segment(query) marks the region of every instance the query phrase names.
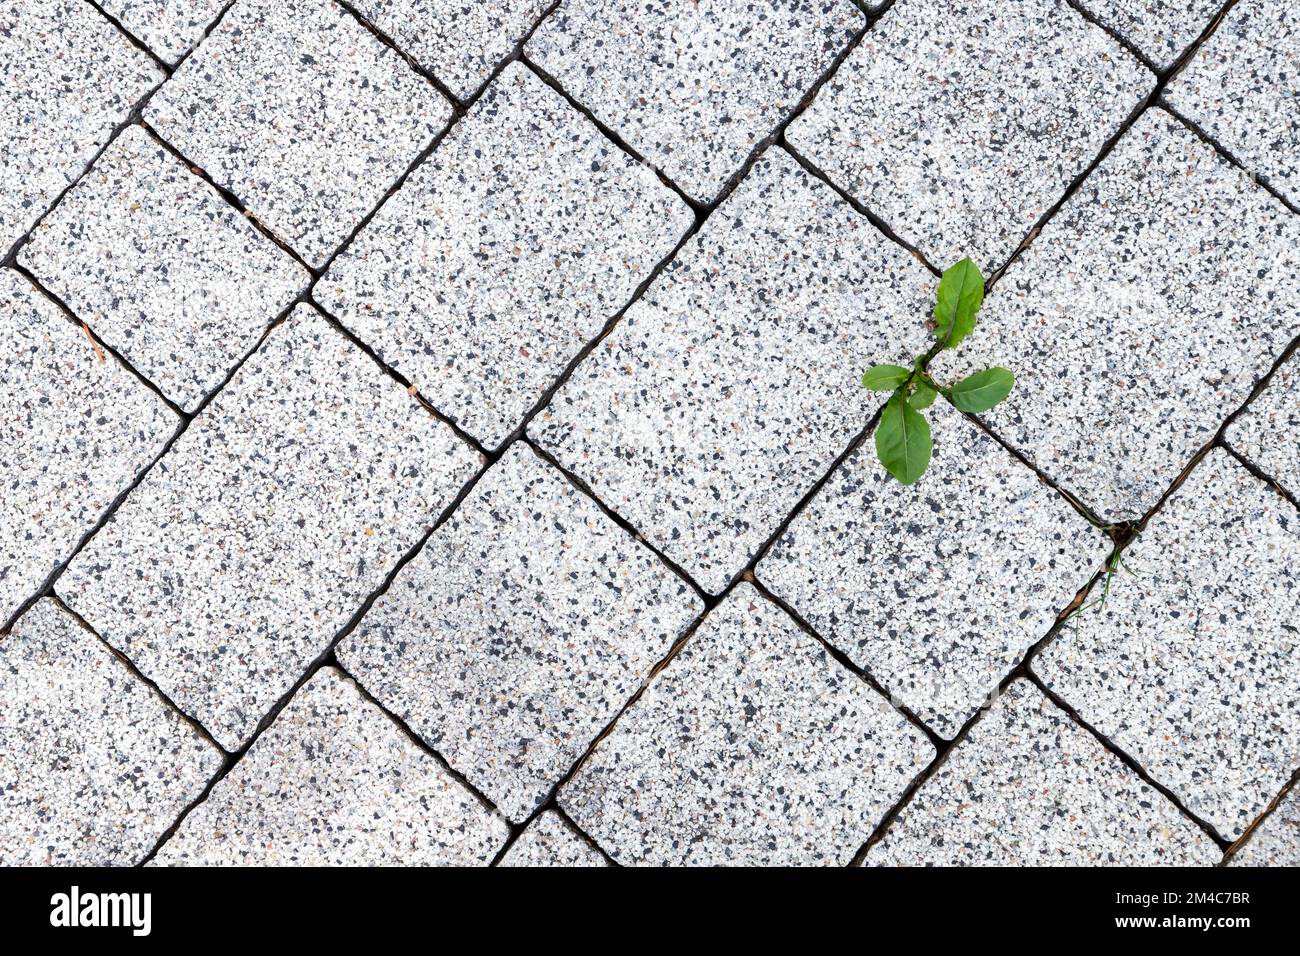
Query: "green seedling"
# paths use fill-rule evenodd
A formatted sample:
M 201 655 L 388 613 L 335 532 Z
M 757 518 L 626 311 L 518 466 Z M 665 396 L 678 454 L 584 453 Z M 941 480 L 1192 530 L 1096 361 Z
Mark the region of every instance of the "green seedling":
M 932 438 L 929 424 L 922 412 L 940 396 L 962 412 L 977 413 L 990 410 L 1008 396 L 1015 383 L 1014 375 L 1006 368 L 994 367 L 970 375 L 948 387 L 936 382 L 928 372 L 929 363 L 943 350 L 954 349 L 973 331 L 984 294 L 984 277 L 970 259 L 963 259 L 945 271 L 938 286 L 933 325 L 936 342 L 909 367 L 885 364 L 874 366 L 863 375 L 862 385 L 870 390 L 893 392 L 880 415 L 874 438 L 877 456 L 889 474 L 906 486 L 915 483 L 928 468 L 932 451 Z

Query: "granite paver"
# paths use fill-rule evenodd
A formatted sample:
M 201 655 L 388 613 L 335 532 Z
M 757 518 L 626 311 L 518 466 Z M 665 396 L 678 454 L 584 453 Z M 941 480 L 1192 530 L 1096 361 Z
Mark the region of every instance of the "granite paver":
M 1300 17 L 1290 0 L 1243 0 L 1228 11 L 1219 27 L 1167 87 L 1164 98 L 1175 108 L 1204 128 L 1254 174 L 1262 177 L 1289 199 L 1293 206 L 1300 205 Z
M 906 787 L 935 755 L 926 737 L 752 586 L 743 583 L 715 608 L 677 656 L 655 678 L 559 794 L 565 811 L 621 864 L 744 865 L 846 864 Z
M 605 867 L 610 865 L 601 854 L 576 832 L 554 811 L 546 811 L 530 824 L 498 864 L 507 867 Z
M 158 865 L 358 866 L 483 865 L 490 862 L 509 834 L 508 825 L 400 730 L 381 710 L 365 699 L 350 680 L 332 667 L 321 668 L 295 695 L 239 763 L 186 818 L 152 862 Z
M 1300 584 L 1292 570 L 1300 565 L 1300 511 L 1220 449 L 1203 459 L 1127 552 L 1127 562 L 1140 573 L 1116 580 L 1105 608 L 1078 616 L 1078 635 L 1067 629 L 1036 658 L 1032 668 L 1089 722 L 1228 839 L 1235 839 L 1285 784 L 1300 761 L 1300 641 L 1293 623 L 1300 610 Z
M 1230 445 L 1296 498 L 1300 500 L 1300 355 L 1294 355 L 1281 365 L 1265 389 L 1227 429 L 1225 435 Z
M 519 442 L 476 485 L 471 495 L 406 568 L 339 649 L 340 659 L 372 692 L 512 818 L 525 820 L 637 688 L 703 606 L 695 593 L 554 469 Z
M 0 734 L 0 866 L 130 865 L 140 861 L 189 803 L 200 796 L 209 779 L 220 767 L 224 756 L 68 612 L 47 597 L 26 611 L 9 634 L 0 636 L 0 698 L 4 703 Z
M 780 149 L 771 149 L 632 307 L 607 339 L 583 362 L 530 427 L 530 432 L 611 506 L 712 592 L 721 591 L 868 420 L 878 401 L 857 383 L 867 357 L 906 359 L 924 347 L 921 320 L 934 285 L 928 272 Z
M 229 0 L 99 0 L 103 9 L 121 23 L 123 27 L 137 37 L 159 58 L 173 65 L 203 37 L 206 29 L 215 22 Z
M 287 691 L 450 502 L 477 466 L 477 455 L 311 307 L 301 306 L 275 331 L 201 414 L 67 570 L 59 582 L 59 594 L 230 750 L 246 742 L 270 707 Z
M 79 175 L 140 98 L 164 79 L 160 69 L 87 3 L 76 0 L 9 0 L 0 3 L 0 114 L 0 258 L 36 222 L 63 189 Z
M 1012 683 L 896 818 L 880 843 L 869 851 L 865 862 L 876 865 L 1009 866 L 1087 866 L 1214 865 L 1222 855 L 1217 845 L 1158 791 L 1149 785 L 1031 684 L 1023 680 Z
M 1259 867 L 1300 867 L 1300 789 L 1293 786 L 1274 811 L 1260 823 L 1249 839 L 1231 858 L 1231 865 Z
M 850 0 L 714 0 L 705 4 L 667 0 L 566 0 L 543 22 L 526 47 L 527 54 L 558 81 L 579 102 L 700 203 L 711 201 L 755 149 L 795 108 L 866 21 Z
M 977 328 L 957 353 L 945 353 L 933 368 L 947 381 L 991 364 L 1011 368 L 1019 378 L 1012 398 L 985 416 L 991 427 L 1106 520 L 1137 519 L 1153 506 L 1197 452 L 1241 404 L 1300 329 L 1290 292 L 1300 263 L 1300 219 L 1165 111 L 1154 109 L 1143 115 L 989 294 Z
M 268 227 L 316 267 L 324 263 L 450 119 L 450 104 L 400 57 L 333 0 L 241 0 L 148 105 L 144 118 L 170 143 L 237 196 Z
M 110 355 L 99 356 L 96 344 L 21 275 L 10 269 L 0 269 L 0 353 L 4 356 L 0 390 L 0 550 L 0 627 L 40 590 L 47 578 L 69 559 L 77 546 L 137 476 L 162 450 L 181 422 L 162 400 Z
M 915 486 L 900 486 L 878 465 L 870 444 L 854 454 L 795 520 L 756 569 L 760 579 L 938 733 L 951 739 L 1031 646 L 1045 636 L 1063 609 L 1102 565 L 1112 545 L 1103 533 L 1091 527 L 1064 499 L 941 399 L 928 412 L 936 439 L 931 468 Z
M 690 208 L 652 173 L 617 148 L 524 65 L 512 64 L 331 268 L 319 287 L 318 300 L 417 386 L 434 405 L 491 448 L 500 444 L 587 342 L 622 308 L 656 263 L 669 253 L 695 220 Z
M 1221 0 L 1081 0 L 1080 5 L 1098 20 L 1134 45 L 1160 69 L 1167 70 L 1213 21 L 1223 4 Z
M 275 318 L 309 282 L 311 275 L 140 127 L 125 130 L 36 230 L 19 260 L 98 334 L 177 404 L 189 411 L 220 385 Z
M 1056 203 L 1152 89 L 1156 78 L 1107 34 L 1060 0 L 903 0 L 890 8 L 787 132 L 789 142 L 941 269 L 968 255 L 988 273 L 1005 263 L 1042 215 Z

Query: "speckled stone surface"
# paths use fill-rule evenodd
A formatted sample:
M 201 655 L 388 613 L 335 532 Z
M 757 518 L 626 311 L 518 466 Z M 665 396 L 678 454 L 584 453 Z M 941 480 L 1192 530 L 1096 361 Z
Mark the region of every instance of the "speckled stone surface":
M 139 126 L 125 130 L 36 230 L 19 260 L 99 335 L 181 407 L 192 410 L 205 395 L 216 389 L 276 316 L 310 280 L 309 273 L 262 234 L 208 184 L 196 176 Z
M 1034 661 L 1034 670 L 1087 721 L 1128 753 L 1226 838 L 1234 839 L 1265 807 L 1300 764 L 1300 641 L 1294 623 L 1300 611 L 1300 511 L 1219 449 L 1204 458 L 1127 552 L 1130 564 L 1145 573 L 1116 580 L 1106 609 L 1079 616 L 1077 636 L 1066 630 Z
M 710 202 L 755 149 L 790 114 L 866 21 L 850 0 L 712 0 L 706 4 L 661 0 L 566 0 L 541 25 L 527 45 L 526 54 L 557 79 L 573 97 L 696 200 Z
M 477 467 L 477 456 L 369 358 L 309 307 L 302 306 L 274 332 L 177 442 L 59 580 L 59 594 L 230 750 L 247 740 L 263 716 L 306 670 L 405 552 L 414 545 Z
M 221 766 L 222 753 L 188 724 L 91 633 L 52 600 L 43 599 L 26 612 L 0 641 L 0 699 L 5 702 L 0 727 L 0 866 L 129 865 L 139 861 Z
M 625 702 L 704 606 L 694 592 L 523 443 L 517 443 L 476 485 L 471 495 L 400 575 L 339 649 L 340 660 L 364 685 L 514 820 L 526 819 Z
M 154 859 L 158 865 L 362 866 L 483 865 L 491 861 L 508 836 L 508 824 L 453 778 L 436 759 L 422 750 L 337 670 L 326 666 L 305 684 L 236 766 L 186 819 Z
M 1166 69 L 1191 45 L 1210 24 L 1222 6 L 1222 0 L 1081 0 L 1080 6 L 1135 46 L 1159 68 Z
M 506 867 L 605 867 L 610 865 L 605 858 L 555 812 L 547 811 L 539 816 L 521 835 L 502 859 L 499 865 Z
M 1222 857 L 1217 845 L 1157 790 L 1149 785 L 1027 681 L 1014 682 L 950 754 L 936 774 L 921 787 L 866 858 L 870 865 L 1009 866 L 1211 866 Z
M 802 865 L 846 863 L 935 753 L 925 736 L 748 584 L 741 584 L 709 616 L 676 657 L 653 681 L 560 793 L 560 803 L 569 815 L 621 864 L 717 865 L 722 864 Z
M 1293 496 L 1300 499 L 1300 356 L 1292 355 L 1277 371 L 1266 388 L 1226 430 L 1226 437 L 1230 445 L 1283 487 Z
M 532 423 L 530 430 L 610 505 L 711 591 L 722 590 L 867 421 L 878 400 L 858 385 L 864 360 L 905 360 L 923 348 L 923 318 L 935 284 L 928 272 L 780 149 L 765 153 L 741 185 L 712 216 Z
M 0 3 L 0 127 L 0 258 L 26 232 L 61 192 L 83 170 L 138 99 L 164 78 L 160 70 L 89 5 L 78 0 L 8 0 Z
M 906 488 L 887 476 L 869 443 L 853 455 L 802 512 L 757 568 L 761 580 L 940 735 L 951 739 L 1033 644 L 1045 636 L 1060 613 L 1103 562 L 1112 545 L 1059 495 L 940 398 L 927 412 L 936 441 L 931 467 L 917 485 Z
M 450 106 L 437 90 L 342 8 L 329 0 L 241 0 L 149 104 L 144 118 L 189 159 L 238 196 L 260 220 L 315 266 L 321 266 L 449 120 Z
M 354 4 L 358 12 L 395 41 L 398 46 L 436 76 L 458 97 L 467 98 L 487 81 L 491 72 L 500 61 L 506 58 L 551 5 L 552 0 L 476 0 L 472 4 L 460 0 L 359 0 Z
M 1155 79 L 1129 52 L 1061 0 L 906 0 L 888 10 L 786 134 L 790 142 L 941 269 L 968 255 L 988 273 L 1005 262 L 1043 214 L 1062 197 L 1071 181 L 1086 169 L 1126 117 L 1152 89 Z
M 1300 788 L 1293 786 L 1274 811 L 1264 819 L 1248 840 L 1231 858 L 1231 866 L 1300 867 Z
M 690 208 L 649 170 L 622 152 L 524 65 L 512 64 L 333 266 L 318 288 L 318 300 L 419 388 L 434 405 L 491 448 L 505 439 L 584 345 L 622 308 L 656 263 L 669 254 L 695 220 Z
M 1263 177 L 1295 205 L 1300 205 L 1300 15 L 1291 0 L 1243 0 L 1231 9 L 1213 34 L 1165 90 L 1167 102 L 1203 127 L 1253 173 Z
M 165 403 L 109 355 L 101 363 L 84 332 L 14 270 L 0 268 L 0 353 L 5 357 L 0 387 L 0 548 L 0 627 L 40 590 L 47 577 L 71 556 L 76 546 L 129 484 L 161 451 L 180 423 Z
M 217 18 L 229 0 L 99 0 L 101 6 L 161 59 L 173 65 L 203 37 L 205 31 Z
M 1295 216 L 1164 111 L 1146 112 L 987 297 L 977 331 L 933 367 L 951 381 L 975 369 L 999 364 L 1015 371 L 1019 381 L 1010 399 L 985 417 L 1004 438 L 1107 520 L 1138 518 L 1154 505 L 1194 455 L 1243 401 L 1300 328 L 1293 300 L 1294 276 L 1300 269 L 1300 217 Z

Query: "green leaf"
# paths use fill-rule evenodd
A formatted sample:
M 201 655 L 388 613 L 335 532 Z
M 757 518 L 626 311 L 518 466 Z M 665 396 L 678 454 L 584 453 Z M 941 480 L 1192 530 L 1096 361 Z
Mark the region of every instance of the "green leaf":
M 944 272 L 938 287 L 936 305 L 934 311 L 936 337 L 944 348 L 955 348 L 975 327 L 977 314 L 982 304 L 984 292 L 984 279 L 978 267 L 968 258 L 963 258 Z
M 915 390 L 909 400 L 909 404 L 914 408 L 918 410 L 922 410 L 929 407 L 934 401 L 938 393 L 935 388 L 925 381 L 920 379 L 917 384 Z
M 862 383 L 863 387 L 876 391 L 892 391 L 902 385 L 908 378 L 911 373 L 908 369 L 896 365 L 882 364 L 873 367 L 863 375 Z
M 955 407 L 964 412 L 978 413 L 991 409 L 1007 397 L 1015 383 L 1014 375 L 1005 368 L 995 367 L 971 375 L 956 383 L 951 390 L 950 401 Z
M 920 478 L 928 466 L 932 449 L 930 428 L 925 418 L 909 404 L 904 394 L 896 393 L 886 404 L 875 432 L 875 445 L 878 458 L 889 473 L 904 485 L 911 485 Z

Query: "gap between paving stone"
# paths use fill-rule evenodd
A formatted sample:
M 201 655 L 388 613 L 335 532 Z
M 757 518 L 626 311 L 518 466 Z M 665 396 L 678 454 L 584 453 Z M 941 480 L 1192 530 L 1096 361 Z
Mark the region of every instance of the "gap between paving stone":
M 823 76 L 819 78 L 802 101 L 798 105 L 783 121 L 778 127 L 776 131 L 756 147 L 754 152 L 740 169 L 733 177 L 726 188 L 711 205 L 711 208 L 699 209 L 697 207 L 697 218 L 696 229 L 703 220 L 716 206 L 722 202 L 734 187 L 736 183 L 746 175 L 747 175 L 754 162 L 761 151 L 773 142 L 777 142 L 784 137 L 784 128 L 810 103 L 823 83 L 833 74 L 835 70 L 846 56 L 850 53 L 856 44 L 860 41 L 862 36 L 874 25 L 875 21 L 889 9 L 890 4 L 886 4 L 886 5 L 874 11 L 866 10 L 868 21 L 867 25 L 858 34 L 845 48 L 836 59 L 835 63 L 832 66 Z M 437 146 L 441 139 L 446 134 L 446 130 L 438 135 L 428 149 L 421 154 L 411 166 L 398 180 L 390 189 L 380 201 L 380 202 L 370 214 L 364 218 L 358 225 L 356 229 L 339 247 L 330 258 L 332 260 L 342 248 L 346 247 L 360 230 L 363 229 L 373 216 L 376 210 L 398 189 L 399 189 L 414 168 L 421 164 L 433 150 L 437 148 Z M 1206 30 L 1198 40 L 1189 47 L 1184 53 L 1177 63 L 1168 71 L 1167 75 L 1161 77 L 1160 81 L 1157 85 L 1156 93 L 1153 93 L 1150 101 L 1143 105 L 1142 109 L 1148 108 L 1155 99 L 1158 92 L 1162 89 L 1164 84 L 1170 76 L 1178 70 L 1195 49 L 1212 31 L 1214 26 L 1217 25 L 1218 21 L 1227 10 L 1231 8 L 1235 0 L 1230 0 L 1220 12 L 1219 16 Z M 1023 249 L 1032 239 L 1037 233 L 1037 230 L 1041 228 L 1042 224 L 1060 207 L 1068 197 L 1074 191 L 1095 165 L 1101 161 L 1104 156 L 1114 144 L 1114 142 L 1110 142 L 1102 151 L 1102 155 L 1098 156 L 1096 161 L 1082 174 L 1076 182 L 1072 184 L 1065 197 L 1062 198 L 1061 202 L 1057 204 L 1057 206 L 1050 210 L 1045 215 L 1043 221 L 1038 224 L 1034 228 L 1022 243 L 1020 248 Z M 86 167 L 87 171 L 91 167 L 98 158 L 99 154 L 102 153 L 104 148 L 107 148 L 108 144 L 120 134 L 121 130 L 134 121 L 138 120 L 139 115 L 149 98 L 160 88 L 162 84 L 160 84 L 145 95 L 132 109 L 126 121 L 123 122 L 119 127 L 115 128 L 105 145 L 96 155 Z M 799 503 L 795 510 L 783 523 L 782 528 L 778 530 L 771 540 L 768 541 L 760 551 L 758 556 L 761 556 L 770 546 L 772 542 L 780 534 L 783 529 L 789 522 L 792 517 L 800 510 L 807 500 L 811 498 L 821 486 L 829 476 L 831 471 L 833 471 L 835 467 L 837 467 L 852 449 L 851 447 L 845 454 L 840 456 L 830 470 L 816 485 L 809 493 L 804 500 Z M 523 60 L 522 49 L 524 44 L 531 35 L 531 30 L 529 35 L 523 38 L 516 46 L 515 52 L 500 63 L 498 65 L 483 87 L 475 95 L 481 94 L 483 88 L 484 88 L 490 83 L 494 81 L 496 77 L 509 61 L 516 59 Z M 695 622 L 689 630 L 687 634 L 684 635 L 682 639 L 674 648 L 670 650 L 669 654 L 651 673 L 651 677 L 646 680 L 652 679 L 654 675 L 658 673 L 658 671 L 670 661 L 672 656 L 678 651 L 685 640 L 689 638 L 689 634 L 694 632 L 694 628 L 698 626 L 700 620 L 702 620 L 704 615 L 702 615 L 700 619 Z M 454 509 L 468 492 L 469 488 L 474 484 L 481 475 L 485 469 L 485 468 L 479 471 L 470 481 L 448 508 L 446 514 L 450 514 L 451 510 L 455 510 Z M 560 378 L 567 378 L 568 373 L 572 371 L 572 370 L 585 354 L 589 353 L 594 346 L 594 345 L 598 343 L 599 339 L 604 337 L 608 330 L 605 330 L 593 343 L 589 343 L 589 345 L 580 356 L 577 357 L 570 367 Z M 375 595 L 372 595 L 370 599 L 368 599 L 353 620 L 349 622 L 349 624 L 345 626 L 345 630 L 350 630 L 365 612 L 373 601 Z M 448 127 L 458 121 L 460 115 L 463 115 L 463 105 L 454 97 L 449 97 L 449 99 L 459 107 L 460 107 L 453 115 Z M 809 172 L 825 180 L 826 178 L 824 173 L 822 173 L 805 160 L 804 160 L 796 155 L 796 158 L 800 160 L 802 165 L 809 170 Z M 220 15 L 210 24 L 205 32 L 204 36 L 208 35 L 217 25 L 230 7 L 229 5 L 223 9 Z M 397 568 L 395 568 L 392 576 L 395 576 L 396 572 L 404 565 L 406 560 L 409 560 L 409 558 L 419 551 L 423 544 L 423 540 L 413 551 L 402 559 L 399 563 Z M 26 240 L 28 235 L 31 233 L 29 229 L 29 233 L 20 238 L 5 260 L 11 259 L 17 251 Z M 872 423 L 868 423 L 867 427 L 865 427 L 860 435 L 851 443 L 853 447 L 856 447 L 865 437 L 870 431 L 871 425 Z M 748 571 L 752 573 L 752 569 L 747 569 L 739 573 L 724 592 L 724 594 L 740 580 L 741 580 Z M 592 748 L 607 734 L 609 729 L 612 728 L 613 724 L 617 719 L 617 715 L 612 722 L 611 720 L 610 728 L 606 728 L 602 733 L 592 744 L 587 753 L 589 753 Z M 71 182 L 59 195 L 54 201 L 54 202 L 50 208 L 58 204 L 64 194 L 75 184 L 76 180 L 74 180 L 72 184 Z M 161 458 L 164 453 L 165 455 L 171 444 L 180 433 L 185 429 L 183 425 L 169 443 L 164 448 L 162 453 L 157 457 Z M 1116 142 L 1119 137 L 1136 118 L 1136 115 L 1129 119 L 1119 134 L 1115 138 Z M 513 442 L 513 438 L 519 436 L 512 436 L 512 438 L 502 445 L 500 449 L 498 449 L 498 455 L 493 457 L 499 457 L 500 452 L 504 451 L 506 447 Z M 535 408 L 518 430 L 519 434 L 522 434 L 528 419 L 531 419 L 532 414 L 536 413 L 537 409 Z M 263 724 L 263 728 L 274 717 L 274 713 L 278 713 L 279 707 L 277 707 L 275 711 L 264 719 Z M 89 539 L 98 529 L 97 527 L 91 531 L 81 543 L 78 547 L 78 551 L 84 545 L 85 541 Z M 129 493 L 130 489 L 128 489 L 110 509 L 109 514 L 116 509 L 117 504 L 120 504 L 120 500 L 123 498 Z M 204 401 L 200 406 L 198 410 L 200 410 L 206 402 L 212 398 L 220 388 L 220 387 L 212 392 Z M 310 286 L 309 289 L 305 292 L 301 298 L 302 301 L 311 301 L 310 296 Z M 1035 645 L 1026 656 L 1026 662 L 1021 665 L 1023 667 L 1030 657 L 1037 649 L 1039 645 Z M 132 484 L 132 489 L 139 481 L 139 479 L 143 478 L 144 473 L 148 471 L 152 466 L 152 462 L 139 477 L 138 475 L 137 481 Z M 553 5 L 534 26 L 534 31 L 537 25 L 554 9 Z M 1054 483 L 1047 479 L 1040 472 L 1039 477 L 1051 486 L 1056 487 Z M 509 843 L 513 842 L 513 838 L 517 838 L 517 834 L 513 834 L 511 839 L 503 849 L 502 856 L 509 847 Z M 319 669 L 320 666 L 324 666 L 324 662 L 322 661 L 313 666 L 312 673 Z M 639 690 L 623 709 L 630 705 L 634 701 L 636 697 L 640 695 L 641 691 Z M 868 218 L 872 218 L 870 213 L 864 209 L 858 208 L 858 211 L 868 216 Z M 235 200 L 236 208 L 240 208 L 237 198 L 231 195 L 226 198 Z M 633 300 L 639 298 L 639 294 L 644 290 L 639 288 L 635 294 L 634 292 Z M 385 371 L 388 371 L 390 375 L 392 375 L 400 381 L 401 380 L 400 376 L 396 376 L 391 370 L 385 367 Z M 636 533 L 626 522 L 622 522 L 626 530 L 631 530 L 634 534 Z M 1024 461 L 1023 456 L 1019 455 L 1014 449 L 1010 449 L 1022 462 Z M 557 382 L 551 389 L 552 393 L 563 382 Z M 283 316 L 279 316 L 272 325 L 273 326 L 283 320 Z M 329 262 L 328 260 L 319 272 L 325 271 L 328 268 Z M 190 51 L 186 53 L 184 57 L 181 58 L 182 61 L 192 53 L 194 48 L 192 47 Z M 994 434 L 993 437 L 1006 447 L 1007 447 L 1003 441 Z M 717 599 L 713 599 L 711 603 L 716 606 L 717 601 L 721 601 L 721 595 Z M 578 764 L 575 764 L 574 770 L 576 770 L 577 765 L 581 763 L 582 759 L 584 759 L 586 755 L 584 753 L 583 757 L 579 758 Z M 172 72 L 174 68 L 164 67 L 164 71 L 168 73 Z M 683 242 L 695 231 L 694 229 L 688 232 L 687 236 L 683 238 Z M 1016 253 L 1013 253 L 1012 260 L 1008 260 L 1008 265 L 1010 261 L 1014 260 L 1015 256 L 1019 254 L 1020 249 L 1018 249 Z M 51 581 L 43 591 L 52 591 L 52 589 L 49 585 L 53 583 Z M 906 794 L 901 802 L 900 800 L 900 806 L 907 801 L 907 796 Z M 1211 143 L 1217 149 L 1221 152 L 1224 152 L 1217 144 Z M 1085 592 L 1081 592 L 1080 598 L 1076 598 L 1075 604 L 1082 600 L 1082 594 Z M 132 37 L 132 42 L 136 43 L 136 45 L 141 45 L 138 40 Z M 351 10 L 350 6 L 346 5 L 345 6 L 348 10 L 355 15 L 355 11 Z M 1098 578 L 1094 578 L 1093 582 L 1089 582 L 1089 588 L 1093 585 Z M 653 280 L 654 274 L 647 280 L 646 285 Z M 990 285 L 999 277 L 995 275 L 990 282 Z M 546 804 L 544 804 L 539 808 L 539 812 L 544 809 L 546 809 Z M 873 220 L 873 224 L 879 228 L 881 224 Z M 150 57 L 157 61 L 157 57 L 153 55 L 150 50 Z M 335 324 L 337 327 L 337 320 L 333 320 L 333 317 L 330 317 L 332 321 L 331 324 Z M 1115 749 L 1109 743 L 1103 740 L 1110 749 Z M 626 148 L 616 140 L 613 141 L 622 148 Z M 662 265 L 671 260 L 671 254 L 665 262 L 660 264 Z M 439 518 L 439 525 L 443 519 L 444 521 L 446 515 Z M 618 320 L 615 319 L 611 320 L 610 327 Z M 608 511 L 602 503 L 598 502 L 602 507 L 602 509 Z M 897 243 L 897 237 L 890 235 L 890 238 L 894 239 Z M 239 368 L 236 365 L 236 369 L 231 372 L 232 377 L 234 373 Z M 582 111 L 580 106 L 575 103 L 573 105 Z M 366 351 L 374 357 L 372 352 L 368 348 Z M 873 416 L 872 422 L 879 416 L 877 412 L 877 416 Z M 1154 509 L 1153 507 L 1151 514 L 1160 506 L 1158 505 Z M 293 692 L 292 689 L 286 697 L 291 696 Z M 1007 680 L 1013 679 L 1011 678 L 1015 676 L 1014 674 L 1007 678 Z M 409 59 L 404 53 L 403 54 L 403 59 Z M 675 572 L 680 573 L 679 569 L 673 568 Z M 291 308 L 298 303 L 295 302 L 288 308 Z M 585 489 L 579 489 L 584 491 L 584 493 L 590 493 Z M 297 686 L 301 686 L 301 681 L 299 681 L 299 685 L 295 685 L 295 691 Z M 1265 377 L 1264 383 L 1266 383 L 1269 377 Z M 705 616 L 711 608 L 708 608 L 705 612 Z M 304 680 L 311 675 L 304 675 Z M 120 24 L 115 24 L 120 30 Z M 978 719 L 978 714 L 972 719 Z M 1233 417 L 1241 411 L 1239 409 L 1238 413 L 1234 413 Z M 1292 350 L 1295 346 L 1295 343 L 1292 344 Z M 73 320 L 76 321 L 75 316 L 72 316 Z M 961 735 L 959 735 L 957 740 L 961 739 Z M 36 225 L 39 225 L 40 220 L 38 220 Z M 1260 389 L 1256 389 L 1256 394 L 1257 394 Z M 107 520 L 108 515 L 106 515 L 104 520 Z M 84 175 L 85 171 L 84 169 L 81 175 Z M 332 647 L 329 653 L 332 655 Z M 573 771 L 571 769 L 570 775 L 571 777 Z M 519 832 L 522 832 L 522 826 L 521 826 Z M 33 600 L 40 597 L 37 595 Z M 927 774 L 923 774 L 923 776 L 928 776 L 928 771 Z M 54 577 L 57 577 L 57 570 Z M 1059 629 L 1059 622 L 1056 629 Z M 391 41 L 387 41 L 391 46 Z M 565 94 L 567 99 L 571 99 Z M 841 192 L 838 188 L 836 192 Z M 886 230 L 886 235 L 890 234 Z M 485 467 L 490 467 L 490 463 Z M 263 339 L 266 337 L 264 332 Z M 1147 517 L 1149 520 L 1150 512 Z M 44 213 L 41 218 L 44 219 Z M 268 328 L 267 333 L 271 330 Z M 1048 639 L 1044 637 L 1044 641 Z M 48 214 L 48 209 L 45 213 Z M 1005 265 L 1002 269 L 1005 270 Z M 882 822 L 882 827 L 885 825 Z M 544 405 L 545 401 L 541 403 Z M 338 636 L 341 638 L 342 634 Z M 368 24 L 365 25 L 369 28 Z M 318 278 L 319 274 L 315 277 Z M 283 703 L 279 706 L 282 707 Z M 359 16 L 358 19 L 362 19 Z M 122 31 L 125 33 L 128 31 Z M 240 364 L 242 365 L 242 359 Z M 467 437 L 466 435 L 461 437 Z M 1069 497 L 1067 494 L 1067 500 Z M 432 528 L 430 532 L 432 534 Z M 641 537 L 637 535 L 639 539 Z M 622 712 L 620 709 L 620 715 Z M 259 728 L 259 734 L 261 729 Z M 220 775 L 224 775 L 224 771 L 223 773 Z M 80 176 L 77 177 L 79 180 Z M 644 688 L 643 684 L 642 691 Z M 177 65 L 179 66 L 179 61 Z M 1252 395 L 1253 400 L 1254 395 Z M 177 822 L 179 825 L 179 820 Z M 257 350 L 255 349 L 251 351 Z M 1249 399 L 1247 403 L 1249 403 Z M 1049 637 L 1053 635 L 1049 635 Z M 426 539 L 427 541 L 427 534 Z

